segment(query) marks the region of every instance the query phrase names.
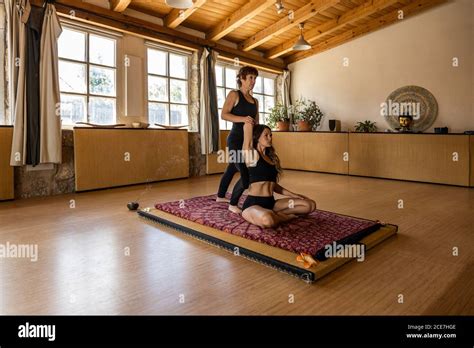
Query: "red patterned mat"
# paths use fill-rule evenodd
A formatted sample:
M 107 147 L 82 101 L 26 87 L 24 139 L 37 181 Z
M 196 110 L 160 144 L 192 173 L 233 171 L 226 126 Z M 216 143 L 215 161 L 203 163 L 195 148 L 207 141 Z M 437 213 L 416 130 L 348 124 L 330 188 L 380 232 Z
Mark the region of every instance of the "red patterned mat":
M 178 201 L 155 204 L 157 209 L 194 222 L 245 238 L 297 253 L 303 252 L 315 256 L 319 259 L 324 259 L 324 246 L 336 242 L 343 244 L 356 242 L 379 228 L 380 224 L 374 221 L 341 215 L 327 211 L 317 210 L 309 215 L 296 218 L 273 229 L 264 229 L 246 222 L 241 216 L 228 211 L 228 203 L 215 203 L 216 195 L 209 195 Z M 241 204 L 246 197 L 242 196 Z

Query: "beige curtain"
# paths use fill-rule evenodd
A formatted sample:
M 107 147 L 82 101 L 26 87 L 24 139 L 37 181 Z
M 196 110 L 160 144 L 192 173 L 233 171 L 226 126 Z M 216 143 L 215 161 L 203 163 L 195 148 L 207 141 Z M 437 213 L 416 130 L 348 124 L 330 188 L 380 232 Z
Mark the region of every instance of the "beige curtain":
M 200 63 L 200 77 L 201 81 L 200 90 L 200 125 L 201 147 L 201 154 L 205 155 L 218 151 L 219 143 L 219 118 L 217 106 L 217 94 L 215 78 L 215 65 L 217 60 L 218 54 L 216 51 L 204 47 Z
M 19 14 L 17 9 L 15 0 L 5 0 L 4 3 L 5 8 L 6 24 L 5 33 L 6 31 L 6 69 L 5 74 L 7 85 L 6 112 L 7 114 L 6 123 L 12 123 L 14 119 L 14 114 L 15 100 L 18 77 L 18 67 L 15 63 L 15 57 L 19 56 L 18 47 L 19 23 L 20 23 Z
M 291 74 L 289 70 L 284 70 L 281 78 L 282 80 L 280 93 L 281 95 L 281 100 L 283 105 L 287 107 L 291 106 L 291 97 L 290 93 L 291 83 Z M 291 117 L 290 122 L 292 128 L 293 126 L 293 118 L 291 114 L 290 119 Z
M 54 5 L 47 4 L 42 30 L 41 42 L 40 67 L 40 163 L 61 163 L 62 157 L 61 119 L 59 111 L 60 99 L 58 65 L 58 49 L 57 42 L 62 30 Z
M 282 79 L 281 90 L 282 104 L 287 107 L 292 104 L 291 103 L 290 91 L 291 85 L 291 75 L 289 70 L 284 70 L 282 75 Z
M 26 97 L 26 24 L 30 10 L 30 4 L 28 0 L 5 0 L 5 4 L 7 20 L 7 45 L 8 55 L 7 60 L 8 68 L 8 88 L 9 94 L 8 98 L 10 114 L 14 124 L 11 159 L 9 163 L 13 166 L 20 166 L 25 164 L 26 160 L 26 112 L 27 108 Z

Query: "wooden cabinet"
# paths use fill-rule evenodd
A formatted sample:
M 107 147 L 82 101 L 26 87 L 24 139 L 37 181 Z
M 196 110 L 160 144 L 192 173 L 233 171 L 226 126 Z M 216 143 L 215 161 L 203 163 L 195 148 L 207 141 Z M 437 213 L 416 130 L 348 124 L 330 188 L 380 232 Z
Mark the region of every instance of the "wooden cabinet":
M 212 174 L 223 173 L 227 167 L 227 163 L 221 163 L 218 161 L 219 157 L 218 154 L 214 153 L 212 154 L 206 155 L 206 174 Z M 223 130 L 221 131 L 220 132 L 220 142 L 219 149 L 223 151 L 225 151 L 226 147 L 226 143 L 227 137 L 230 131 L 228 130 Z
M 273 132 L 273 144 L 279 156 L 283 169 L 289 169 L 394 179 L 474 187 L 474 136 L 461 134 L 410 134 L 376 133 L 320 132 Z M 217 155 L 208 155 L 208 174 L 221 173 L 227 165 L 217 163 Z M 221 131 L 221 148 L 225 149 L 225 140 L 229 131 Z
M 343 174 L 347 174 L 348 170 L 347 154 L 348 152 L 348 133 L 299 132 L 273 132 L 273 144 L 280 159 L 281 164 L 284 169 L 291 169 L 334 173 Z
M 188 138 L 187 130 L 122 129 L 106 129 L 74 128 L 74 143 L 76 186 L 76 191 L 81 191 L 172 179 L 189 177 L 189 161 Z
M 11 149 L 12 143 L 13 131 L 13 127 L 7 126 L 0 126 L 0 200 L 8 200 L 14 198 L 14 168 L 10 164 Z
M 469 137 L 470 141 L 470 186 L 473 187 L 474 187 L 474 135 L 470 135 Z
M 350 133 L 349 138 L 350 159 L 349 164 L 349 175 L 355 175 L 396 179 L 465 186 L 469 186 L 469 169 L 470 165 L 469 144 L 469 135 L 431 134 L 372 134 Z

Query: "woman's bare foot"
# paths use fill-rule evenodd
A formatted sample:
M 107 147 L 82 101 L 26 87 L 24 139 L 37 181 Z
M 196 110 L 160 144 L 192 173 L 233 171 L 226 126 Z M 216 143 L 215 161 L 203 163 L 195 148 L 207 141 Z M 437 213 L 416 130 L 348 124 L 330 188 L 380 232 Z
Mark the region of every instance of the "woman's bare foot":
M 229 199 L 225 198 L 217 197 L 216 200 L 216 202 L 222 202 L 229 203 L 230 201 Z
M 241 214 L 242 212 L 242 210 L 237 206 L 229 205 L 229 208 L 228 206 L 229 211 L 230 211 L 237 214 Z
M 293 214 L 286 214 L 279 212 L 275 213 L 277 214 L 280 220 L 280 222 L 286 222 L 298 217 L 297 215 Z

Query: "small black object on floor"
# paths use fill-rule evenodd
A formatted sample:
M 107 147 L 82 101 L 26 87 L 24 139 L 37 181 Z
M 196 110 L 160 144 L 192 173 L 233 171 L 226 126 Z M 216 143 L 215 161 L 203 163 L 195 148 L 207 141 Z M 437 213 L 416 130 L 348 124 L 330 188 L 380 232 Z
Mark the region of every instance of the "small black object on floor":
M 139 205 L 139 203 L 137 202 L 129 202 L 127 205 L 128 209 L 132 211 L 134 211 L 138 209 Z

